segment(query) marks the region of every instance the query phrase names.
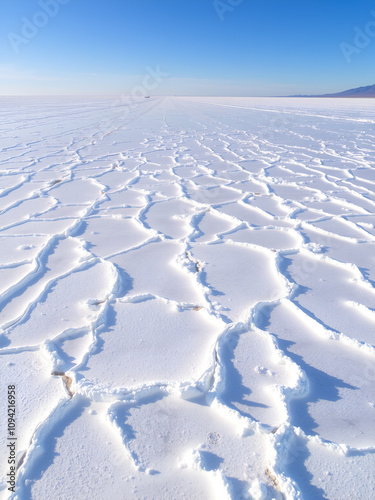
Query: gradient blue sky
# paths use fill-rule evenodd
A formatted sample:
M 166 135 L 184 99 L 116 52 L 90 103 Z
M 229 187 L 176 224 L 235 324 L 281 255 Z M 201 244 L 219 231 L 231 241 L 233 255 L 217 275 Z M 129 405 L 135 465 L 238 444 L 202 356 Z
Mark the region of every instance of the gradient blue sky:
M 46 0 L 1 0 L 0 11 L 0 94 L 95 94 L 128 95 L 141 85 L 150 68 L 158 68 L 165 74 L 155 82 L 151 76 L 145 81 L 155 83 L 150 93 L 154 95 L 231 95 L 235 96 L 286 95 L 297 93 L 317 93 L 335 91 L 375 83 L 375 2 L 364 0 L 233 0 L 62 0 L 55 15 L 39 15 Z M 340 47 L 343 41 L 356 49 L 348 61 Z M 363 31 L 367 27 L 371 34 L 364 40 L 355 40 L 356 26 Z M 46 24 L 28 32 L 25 38 L 25 19 L 33 23 Z M 60 0 L 49 0 L 56 4 Z

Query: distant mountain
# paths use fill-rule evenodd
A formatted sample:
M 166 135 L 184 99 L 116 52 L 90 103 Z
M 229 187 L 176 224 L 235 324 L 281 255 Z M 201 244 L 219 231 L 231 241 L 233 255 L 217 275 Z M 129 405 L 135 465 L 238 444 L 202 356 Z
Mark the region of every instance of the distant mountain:
M 347 90 L 342 92 L 329 94 L 317 95 L 295 95 L 289 97 L 316 97 L 349 98 L 375 98 L 375 85 L 369 85 L 371 86 L 366 86 Z

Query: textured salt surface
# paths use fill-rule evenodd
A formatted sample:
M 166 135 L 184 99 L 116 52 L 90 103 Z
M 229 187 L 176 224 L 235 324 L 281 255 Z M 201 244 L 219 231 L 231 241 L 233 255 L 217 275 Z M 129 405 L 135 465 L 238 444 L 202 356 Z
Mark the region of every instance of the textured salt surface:
M 110 100 L 70 101 L 54 99 L 20 99 L 16 111 L 13 100 L 1 100 L 0 255 L 0 373 L 4 395 L 8 384 L 17 385 L 18 472 L 15 499 L 105 498 L 122 499 L 367 499 L 375 497 L 375 389 L 375 106 L 371 100 L 196 98 L 151 98 L 114 109 Z M 0 494 L 8 499 L 6 446 L 1 447 Z M 2 443 L 7 438 L 5 426 L 1 426 Z

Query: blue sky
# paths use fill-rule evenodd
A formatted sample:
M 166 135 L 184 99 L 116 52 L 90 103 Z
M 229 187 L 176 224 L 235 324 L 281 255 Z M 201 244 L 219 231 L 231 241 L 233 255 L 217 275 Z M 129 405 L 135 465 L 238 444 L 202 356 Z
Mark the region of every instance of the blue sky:
M 219 0 L 2 0 L 0 7 L 0 94 L 108 94 L 112 95 L 142 93 L 142 88 L 154 95 L 218 95 L 249 96 L 330 92 L 375 83 L 375 2 L 363 0 Z

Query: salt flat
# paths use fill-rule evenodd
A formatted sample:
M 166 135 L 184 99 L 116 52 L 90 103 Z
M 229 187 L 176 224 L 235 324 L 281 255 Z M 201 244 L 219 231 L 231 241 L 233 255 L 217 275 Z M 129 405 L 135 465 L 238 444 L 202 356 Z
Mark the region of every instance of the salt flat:
M 375 166 L 375 102 L 371 100 L 152 97 L 148 99 L 1 98 L 0 105 L 0 275 L 0 367 L 3 398 L 10 383 L 17 388 L 17 491 L 10 497 L 5 478 L 8 470 L 6 445 L 0 447 L 1 496 L 16 499 L 257 499 L 367 499 L 375 497 Z M 7 438 L 6 426 L 1 425 L 2 444 Z

